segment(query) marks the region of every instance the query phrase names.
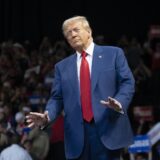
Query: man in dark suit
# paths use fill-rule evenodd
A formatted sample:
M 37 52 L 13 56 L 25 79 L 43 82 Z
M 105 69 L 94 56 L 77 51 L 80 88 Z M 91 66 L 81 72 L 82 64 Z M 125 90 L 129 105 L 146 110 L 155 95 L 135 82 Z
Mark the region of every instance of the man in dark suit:
M 47 104 L 45 114 L 35 113 L 31 113 L 26 117 L 30 127 L 35 125 L 44 126 L 48 123 L 54 121 L 61 111 L 64 110 L 65 143 L 65 152 L 67 160 L 119 160 L 121 149 L 131 144 L 133 136 L 129 121 L 127 114 L 127 110 L 134 94 L 134 79 L 128 65 L 122 49 L 117 47 L 96 45 L 93 41 L 92 35 L 92 31 L 86 17 L 80 16 L 75 16 L 64 21 L 62 28 L 64 35 L 68 42 L 75 51 L 75 54 L 71 55 L 55 65 L 55 78 L 54 80 L 50 98 Z M 89 77 L 83 69 L 88 67 Z M 85 111 L 86 107 L 88 111 Z

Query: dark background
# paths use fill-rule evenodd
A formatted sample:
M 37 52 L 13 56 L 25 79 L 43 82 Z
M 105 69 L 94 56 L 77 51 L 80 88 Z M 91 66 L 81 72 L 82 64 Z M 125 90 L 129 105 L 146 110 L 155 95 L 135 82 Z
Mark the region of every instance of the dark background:
M 128 2 L 115 0 L 110 1 L 104 0 L 0 0 L 0 42 L 5 41 L 11 38 L 15 41 L 23 42 L 25 40 L 29 40 L 35 44 L 39 43 L 43 36 L 47 36 L 53 41 L 55 41 L 63 38 L 61 31 L 61 25 L 63 21 L 71 16 L 76 15 L 83 15 L 87 17 L 93 29 L 93 35 L 103 34 L 106 40 L 112 42 L 118 39 L 121 35 L 125 34 L 130 37 L 136 37 L 140 41 L 146 40 L 147 32 L 151 24 L 160 24 L 160 13 L 159 8 L 158 1 L 126 1 Z

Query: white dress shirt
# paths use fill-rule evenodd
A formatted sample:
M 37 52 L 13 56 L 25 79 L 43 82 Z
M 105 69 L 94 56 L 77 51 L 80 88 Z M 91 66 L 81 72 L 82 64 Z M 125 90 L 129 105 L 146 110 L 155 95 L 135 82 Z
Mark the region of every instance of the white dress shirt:
M 85 52 L 87 53 L 86 59 L 89 65 L 90 75 L 91 75 L 92 61 L 93 57 L 94 43 L 92 42 Z M 78 73 L 77 71 L 78 75 L 78 80 L 80 80 L 80 68 L 81 62 L 82 56 L 81 58 L 81 53 L 77 52 L 76 51 L 77 55 L 77 69 Z

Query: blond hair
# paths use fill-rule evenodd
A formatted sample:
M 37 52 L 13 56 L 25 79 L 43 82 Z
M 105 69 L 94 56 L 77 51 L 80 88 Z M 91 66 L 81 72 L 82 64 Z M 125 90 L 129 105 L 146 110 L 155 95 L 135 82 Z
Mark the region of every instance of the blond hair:
M 65 34 L 66 30 L 71 23 L 77 22 L 81 22 L 84 28 L 86 28 L 86 29 L 91 31 L 91 28 L 89 23 L 86 17 L 84 16 L 76 16 L 72 17 L 68 19 L 65 20 L 62 25 L 62 30 L 64 35 L 67 35 Z

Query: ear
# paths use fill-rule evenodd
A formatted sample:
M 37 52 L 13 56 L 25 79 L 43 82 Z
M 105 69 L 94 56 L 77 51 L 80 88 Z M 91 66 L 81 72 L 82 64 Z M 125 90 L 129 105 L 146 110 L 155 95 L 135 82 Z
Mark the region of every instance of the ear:
M 89 38 L 92 37 L 92 30 L 88 29 L 87 31 L 89 34 Z

